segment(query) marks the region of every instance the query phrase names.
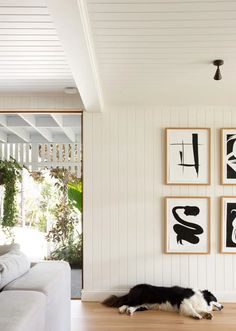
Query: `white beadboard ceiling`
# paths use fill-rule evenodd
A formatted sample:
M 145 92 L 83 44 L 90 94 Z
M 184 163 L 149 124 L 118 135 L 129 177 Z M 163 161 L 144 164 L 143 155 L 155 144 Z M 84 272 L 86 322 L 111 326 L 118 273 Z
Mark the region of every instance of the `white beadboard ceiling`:
M 53 92 L 62 93 L 65 86 L 77 86 L 86 111 L 99 111 L 107 106 L 126 105 L 143 106 L 148 104 L 181 106 L 186 105 L 236 105 L 235 85 L 236 81 L 236 0 L 126 0 L 0 0 L 0 95 L 9 92 L 30 93 L 35 92 L 48 93 Z M 213 81 L 215 69 L 211 61 L 221 58 L 226 62 L 222 68 L 223 80 Z
M 9 92 L 22 92 L 26 93 L 37 92 L 45 93 L 56 92 L 62 92 L 66 86 L 76 86 L 61 41 L 60 41 L 52 18 L 49 12 L 46 0 L 0 0 L 0 93 Z
M 173 105 L 194 104 L 236 104 L 235 84 L 236 80 L 236 0 L 147 0 L 77 0 L 87 4 L 87 18 L 90 29 L 90 40 L 93 46 L 100 81 L 104 97 L 105 104 L 114 105 L 124 105 L 169 104 Z M 225 64 L 222 68 L 222 81 L 213 81 L 215 68 L 212 64 L 213 59 L 224 58 Z

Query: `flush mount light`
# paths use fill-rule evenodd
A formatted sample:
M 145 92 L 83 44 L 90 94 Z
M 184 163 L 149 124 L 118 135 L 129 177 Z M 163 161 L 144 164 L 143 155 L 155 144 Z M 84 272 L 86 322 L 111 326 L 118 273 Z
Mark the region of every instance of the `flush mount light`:
M 78 93 L 78 89 L 75 87 L 65 87 L 64 89 L 64 93 L 67 94 L 77 94 Z
M 216 67 L 217 65 L 217 69 L 214 76 L 214 80 L 221 80 L 222 78 L 222 74 L 221 76 L 220 68 L 218 68 L 224 64 L 224 61 L 221 59 L 216 59 L 218 60 L 214 60 L 213 63 Z

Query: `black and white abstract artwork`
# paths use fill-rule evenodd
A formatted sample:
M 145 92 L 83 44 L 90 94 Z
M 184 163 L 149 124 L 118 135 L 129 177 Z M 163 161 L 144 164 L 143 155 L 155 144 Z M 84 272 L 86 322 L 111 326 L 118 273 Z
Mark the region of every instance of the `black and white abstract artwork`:
M 209 253 L 209 207 L 210 201 L 208 197 L 189 197 L 185 198 L 175 197 L 168 197 L 166 200 L 166 253 Z
M 210 180 L 210 129 L 193 129 L 181 128 L 183 129 L 168 128 L 166 130 L 167 162 L 166 166 L 167 180 L 167 184 L 209 184 Z
M 221 245 L 222 245 L 221 249 L 223 253 L 236 253 L 236 197 L 223 197 L 222 200 L 222 205 L 221 236 Z
M 222 129 L 222 183 L 225 184 L 236 184 L 236 129 Z

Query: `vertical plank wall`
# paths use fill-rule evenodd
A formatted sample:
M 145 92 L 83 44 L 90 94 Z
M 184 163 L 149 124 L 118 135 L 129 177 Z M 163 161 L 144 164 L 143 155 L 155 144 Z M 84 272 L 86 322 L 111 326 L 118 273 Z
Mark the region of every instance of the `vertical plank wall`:
M 220 186 L 220 127 L 236 127 L 236 109 L 226 108 L 200 107 L 202 108 L 148 108 L 140 110 L 129 108 L 108 111 L 101 114 L 84 113 L 84 281 L 83 300 L 99 300 L 105 297 L 110 293 L 121 293 L 134 284 L 142 282 L 168 286 L 175 284 L 200 288 L 207 288 L 213 291 L 224 301 L 236 300 L 236 255 L 219 255 L 220 195 L 236 195 L 236 186 Z M 171 255 L 163 254 L 163 238 L 164 210 L 163 197 L 170 195 L 190 195 L 210 196 L 212 200 L 211 235 L 211 255 Z M 165 158 L 164 139 L 164 127 L 210 127 L 212 131 L 212 186 L 170 186 L 164 185 L 164 162 Z
M 64 109 L 72 109 L 76 108 L 79 109 L 83 108 L 83 104 L 79 95 L 47 95 L 49 96 L 35 95 L 30 96 L 28 95 L 11 95 L 13 96 L 8 95 L 2 96 L 1 94 L 0 99 L 0 110 L 15 109 L 22 109 L 26 110 L 33 109 L 51 109 L 55 110 Z

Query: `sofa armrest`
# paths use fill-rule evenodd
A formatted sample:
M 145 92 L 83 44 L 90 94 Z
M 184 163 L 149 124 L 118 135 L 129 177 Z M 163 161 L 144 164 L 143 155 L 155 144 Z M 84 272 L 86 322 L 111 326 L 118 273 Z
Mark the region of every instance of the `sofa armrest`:
M 70 307 L 71 285 L 71 272 L 69 264 L 63 261 L 43 261 L 37 263 L 31 268 L 29 272 L 10 283 L 4 288 L 4 291 L 18 290 L 31 291 L 37 291 L 46 295 L 47 300 L 46 323 L 46 327 L 45 331 L 70 331 Z

